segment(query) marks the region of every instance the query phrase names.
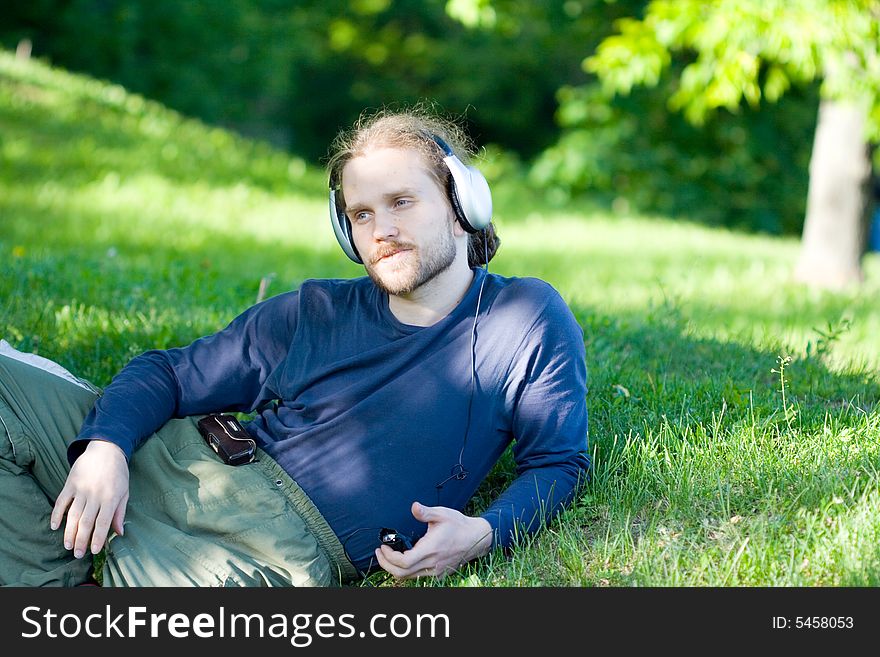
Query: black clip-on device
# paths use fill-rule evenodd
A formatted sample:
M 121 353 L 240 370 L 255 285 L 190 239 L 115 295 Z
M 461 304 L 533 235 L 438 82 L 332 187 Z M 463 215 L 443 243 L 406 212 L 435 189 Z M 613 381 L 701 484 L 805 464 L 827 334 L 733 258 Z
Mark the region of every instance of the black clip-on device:
M 387 545 L 396 551 L 403 552 L 412 548 L 412 543 L 406 536 L 393 529 L 387 528 L 382 528 L 379 535 L 379 538 L 382 545 Z

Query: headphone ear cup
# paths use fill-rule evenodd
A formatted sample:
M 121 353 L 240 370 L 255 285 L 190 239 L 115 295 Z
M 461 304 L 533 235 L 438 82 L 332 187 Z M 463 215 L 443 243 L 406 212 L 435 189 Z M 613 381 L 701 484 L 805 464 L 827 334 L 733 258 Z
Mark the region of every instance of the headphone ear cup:
M 453 154 L 445 156 L 444 161 L 451 175 L 449 194 L 452 205 L 457 217 L 465 230 L 472 233 L 485 229 L 491 221 L 492 215 L 492 202 L 491 191 L 487 181 L 481 172 L 474 167 L 465 165 L 459 158 Z
M 346 215 L 340 211 L 336 199 L 335 189 L 331 189 L 329 193 L 329 212 L 332 227 L 337 240 L 342 249 L 349 258 L 354 262 L 358 264 L 363 264 L 361 259 L 354 245 L 351 230 L 351 224 Z

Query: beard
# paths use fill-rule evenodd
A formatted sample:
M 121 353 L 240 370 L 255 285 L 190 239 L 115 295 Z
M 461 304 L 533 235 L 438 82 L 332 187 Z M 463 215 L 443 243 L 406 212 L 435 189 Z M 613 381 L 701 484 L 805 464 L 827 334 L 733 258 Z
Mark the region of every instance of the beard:
M 441 232 L 435 241 L 421 249 L 417 248 L 414 244 L 394 241 L 385 242 L 364 265 L 367 273 L 375 285 L 386 294 L 397 296 L 409 294 L 448 269 L 454 262 L 456 255 L 456 247 L 451 226 L 448 230 Z M 408 249 L 407 253 L 401 254 L 399 263 L 382 262 L 382 258 L 401 249 Z

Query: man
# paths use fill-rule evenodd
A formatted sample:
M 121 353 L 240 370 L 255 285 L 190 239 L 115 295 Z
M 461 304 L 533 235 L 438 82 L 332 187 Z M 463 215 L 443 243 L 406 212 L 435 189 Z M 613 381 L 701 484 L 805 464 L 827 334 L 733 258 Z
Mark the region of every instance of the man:
M 101 394 L 68 373 L 59 376 L 26 362 L 27 355 L 0 356 L 0 414 L 7 439 L 0 444 L 0 485 L 16 511 L 5 520 L 4 535 L 16 535 L 0 553 L 0 579 L 5 583 L 73 585 L 88 577 L 87 553 L 106 550 L 103 585 L 334 585 L 354 580 L 379 567 L 399 578 L 444 575 L 540 526 L 571 498 L 587 468 L 584 344 L 582 331 L 557 292 L 540 280 L 497 277 L 485 268 L 497 247 L 487 183 L 477 170 L 464 164 L 451 144 L 462 144 L 460 130 L 431 116 L 408 112 L 376 115 L 337 139 L 330 162 L 330 216 L 341 247 L 352 260 L 363 263 L 368 276 L 351 280 L 312 280 L 248 309 L 219 332 L 183 348 L 147 352 L 132 360 Z M 198 418 L 217 411 L 254 413 L 244 428 L 258 445 L 254 462 L 228 466 L 212 451 L 197 429 Z M 467 516 L 461 511 L 511 441 L 518 476 L 480 516 Z

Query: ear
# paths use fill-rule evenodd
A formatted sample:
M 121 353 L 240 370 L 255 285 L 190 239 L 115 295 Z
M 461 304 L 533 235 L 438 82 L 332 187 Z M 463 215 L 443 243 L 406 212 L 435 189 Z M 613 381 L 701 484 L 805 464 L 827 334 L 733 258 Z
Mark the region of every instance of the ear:
M 469 235 L 462 225 L 460 220 L 453 218 L 453 233 L 456 238 L 464 236 Z

